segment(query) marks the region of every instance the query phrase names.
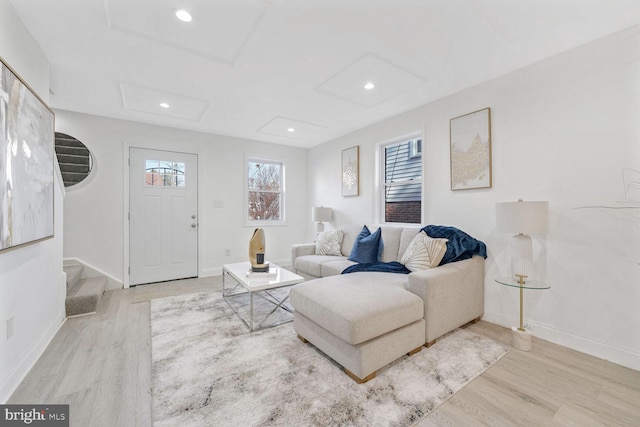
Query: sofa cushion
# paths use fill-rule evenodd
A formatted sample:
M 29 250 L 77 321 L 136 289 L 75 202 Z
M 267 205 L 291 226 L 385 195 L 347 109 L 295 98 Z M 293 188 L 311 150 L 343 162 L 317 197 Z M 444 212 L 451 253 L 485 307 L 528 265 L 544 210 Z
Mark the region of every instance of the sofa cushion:
M 322 264 L 321 269 L 321 277 L 325 277 L 330 276 L 342 274 L 342 273 L 346 268 L 358 264 L 345 258 L 341 258 L 341 259 L 324 263 Z
M 414 271 L 423 270 L 429 268 L 437 267 L 442 259 L 447 249 L 446 243 L 449 239 L 435 239 L 430 237 L 422 230 L 412 241 L 407 249 L 400 262 L 406 266 L 409 270 Z
M 341 247 L 341 252 L 343 256 L 349 256 L 356 238 L 362 230 L 362 225 L 352 224 L 345 224 L 340 227 L 343 232 L 343 239 Z
M 381 237 L 382 230 L 379 228 L 372 234 L 366 225 L 364 225 L 360 233 L 357 237 L 353 245 L 350 255 L 348 259 L 358 263 L 373 263 L 379 261 L 383 247 L 383 243 Z
M 399 245 L 398 250 L 395 261 L 400 262 L 408 247 L 415 237 L 421 230 L 420 224 L 415 226 L 408 226 L 402 227 L 402 231 Z M 384 233 L 383 236 L 384 239 Z
M 320 234 L 317 239 L 316 244 L 316 248 L 315 253 L 318 255 L 327 255 L 342 256 L 341 247 L 343 236 L 343 231 L 339 229 L 327 231 Z
M 294 267 L 297 272 L 301 272 L 313 276 L 318 277 L 322 277 L 322 266 L 324 263 L 331 262 L 339 260 L 346 260 L 346 257 L 339 257 L 327 255 L 305 255 L 296 258 Z
M 419 224 L 413 225 L 386 225 L 366 224 L 369 230 L 381 229 L 383 245 L 382 252 L 379 261 L 386 262 L 397 261 L 399 262 L 406 249 L 411 241 L 420 230 L 421 226 Z M 361 225 L 347 224 L 340 227 L 344 232 L 341 250 L 343 255 L 349 256 L 356 238 L 363 228 Z
M 378 228 L 381 230 L 381 236 L 384 246 L 378 261 L 386 262 L 397 261 L 398 255 L 398 248 L 400 243 L 403 227 L 391 225 L 382 225 Z
M 333 276 L 307 282 L 294 286 L 289 293 L 292 306 L 303 315 L 349 344 L 356 345 L 409 324 L 423 318 L 423 303 L 421 298 L 405 289 L 407 279 L 407 275 L 370 272 L 363 272 L 342 276 Z

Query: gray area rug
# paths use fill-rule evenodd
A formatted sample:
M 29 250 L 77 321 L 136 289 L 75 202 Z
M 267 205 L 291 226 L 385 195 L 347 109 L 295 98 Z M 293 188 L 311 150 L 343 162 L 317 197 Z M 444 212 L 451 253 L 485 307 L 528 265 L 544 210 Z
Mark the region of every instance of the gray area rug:
M 473 333 L 459 329 L 447 335 L 433 346 L 409 357 L 404 357 L 378 371 L 377 377 L 360 386 L 344 374 L 338 365 L 309 344 L 304 344 L 296 337 L 292 322 L 250 334 L 217 291 L 151 300 L 153 416 L 155 426 L 264 426 L 272 425 L 319 426 L 410 426 L 428 414 L 505 355 L 508 347 Z

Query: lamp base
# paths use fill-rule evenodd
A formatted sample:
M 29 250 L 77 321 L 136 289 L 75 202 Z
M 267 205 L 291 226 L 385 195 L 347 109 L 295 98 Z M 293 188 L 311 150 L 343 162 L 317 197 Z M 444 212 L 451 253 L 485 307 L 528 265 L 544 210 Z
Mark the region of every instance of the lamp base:
M 532 240 L 530 236 L 523 234 L 513 235 L 511 243 L 511 254 L 512 258 L 511 263 L 511 271 L 513 280 L 518 281 L 517 275 L 521 275 L 530 277 L 533 269 Z
M 323 232 L 324 230 L 324 223 L 322 222 L 318 222 L 316 225 L 316 233 L 318 234 Z
M 271 271 L 268 269 L 270 268 L 268 263 L 264 263 L 266 264 L 262 264 L 252 265 L 251 268 L 251 272 L 255 273 L 258 272 L 267 272 Z
M 532 347 L 532 336 L 530 332 L 525 330 L 526 331 L 521 331 L 516 327 L 512 327 L 512 339 L 511 343 L 512 347 L 522 351 L 530 351 Z

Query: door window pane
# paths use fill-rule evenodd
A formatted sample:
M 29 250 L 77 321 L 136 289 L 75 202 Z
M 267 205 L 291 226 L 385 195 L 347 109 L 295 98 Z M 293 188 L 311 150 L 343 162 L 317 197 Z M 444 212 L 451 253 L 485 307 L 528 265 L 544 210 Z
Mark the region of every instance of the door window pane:
M 183 188 L 186 186 L 185 177 L 185 163 L 181 162 L 174 162 L 158 160 L 145 160 L 145 186 L 160 187 L 178 187 Z

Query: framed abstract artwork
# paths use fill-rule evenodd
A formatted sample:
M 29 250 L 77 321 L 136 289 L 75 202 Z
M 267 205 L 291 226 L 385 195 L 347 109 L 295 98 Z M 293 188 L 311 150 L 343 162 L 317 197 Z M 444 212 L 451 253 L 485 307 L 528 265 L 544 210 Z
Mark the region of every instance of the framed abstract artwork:
M 357 196 L 359 193 L 359 146 L 355 146 L 342 151 L 342 196 Z
M 467 189 L 490 188 L 492 184 L 491 157 L 491 129 L 490 108 L 486 108 L 450 120 L 450 150 L 451 190 L 462 190 Z
M 0 134 L 0 251 L 51 237 L 54 233 L 54 114 L 47 106 L 13 70 L 0 57 L 0 122 L 2 126 Z

